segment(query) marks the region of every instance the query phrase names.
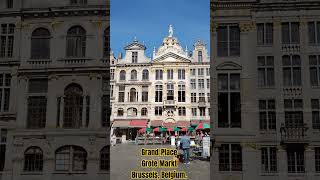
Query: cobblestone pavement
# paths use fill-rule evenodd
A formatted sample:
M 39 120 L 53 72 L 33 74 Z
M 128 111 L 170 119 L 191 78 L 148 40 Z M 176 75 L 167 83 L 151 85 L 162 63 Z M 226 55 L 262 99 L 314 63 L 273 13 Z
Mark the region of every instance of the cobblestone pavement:
M 141 154 L 141 148 L 172 148 L 171 146 L 163 145 L 146 145 L 124 144 L 117 144 L 116 146 L 112 146 L 110 152 L 111 150 L 111 163 L 110 161 L 111 166 L 110 179 L 113 180 L 130 180 L 130 171 L 158 171 L 160 175 L 160 170 L 170 170 L 185 171 L 188 177 L 188 180 L 210 180 L 210 162 L 205 160 L 193 159 L 189 165 L 180 163 L 178 164 L 178 168 L 175 169 L 171 168 L 162 169 L 160 168 L 145 168 L 141 167 L 141 159 L 155 159 L 153 160 L 161 159 L 172 159 L 172 157 L 159 157 L 155 156 L 151 157 L 143 157 L 139 154 Z

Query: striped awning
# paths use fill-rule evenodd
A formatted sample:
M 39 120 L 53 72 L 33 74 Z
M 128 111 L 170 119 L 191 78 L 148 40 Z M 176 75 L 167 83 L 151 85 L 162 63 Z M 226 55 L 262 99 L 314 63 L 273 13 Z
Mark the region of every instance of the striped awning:
M 176 126 L 176 123 L 172 122 L 165 122 L 167 123 L 163 123 L 163 127 L 167 127 L 167 128 L 171 127 L 172 128 Z
M 147 124 L 148 120 L 131 120 L 129 126 L 132 127 L 143 127 L 141 128 L 146 127 L 147 127 Z

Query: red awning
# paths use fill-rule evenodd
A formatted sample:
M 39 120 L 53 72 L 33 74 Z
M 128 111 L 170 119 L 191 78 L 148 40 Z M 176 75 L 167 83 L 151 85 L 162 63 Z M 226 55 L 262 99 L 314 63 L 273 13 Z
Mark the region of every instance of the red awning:
M 163 123 L 163 126 L 166 127 L 175 127 L 176 125 L 176 123 L 170 122 L 166 122 L 168 123 Z
M 130 121 L 126 120 L 115 120 L 112 125 L 113 128 L 128 128 L 130 123 Z
M 190 122 L 188 121 L 177 121 L 177 122 L 176 126 L 179 127 L 189 127 L 190 126 Z
M 162 126 L 163 121 L 161 120 L 152 120 L 151 122 L 151 126 L 155 127 L 160 126 Z
M 129 126 L 132 127 L 147 127 L 147 124 L 148 120 L 131 120 Z

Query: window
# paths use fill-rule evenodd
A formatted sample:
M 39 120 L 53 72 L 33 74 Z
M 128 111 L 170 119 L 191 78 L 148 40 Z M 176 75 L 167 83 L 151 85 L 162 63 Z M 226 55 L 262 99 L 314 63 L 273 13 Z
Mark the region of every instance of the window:
M 110 169 L 110 146 L 106 146 L 102 148 L 100 152 L 100 170 L 107 171 L 111 170 Z
M 296 55 L 290 56 L 286 55 L 282 57 L 283 69 L 283 83 L 285 87 L 300 86 L 302 85 L 301 80 L 301 63 L 300 56 Z
M 124 102 L 125 98 L 125 87 L 126 86 L 123 85 L 119 86 L 119 93 L 118 102 Z
M 155 116 L 162 116 L 162 107 L 160 106 L 156 106 L 155 109 Z
M 301 127 L 304 125 L 303 118 L 303 103 L 302 99 L 285 99 L 284 101 L 285 119 L 285 126 L 288 127 Z
M 204 76 L 204 69 L 203 68 L 199 68 L 198 71 L 198 76 Z
M 315 169 L 318 174 L 320 171 L 320 147 L 315 147 Z
M 29 79 L 28 92 L 31 93 L 47 93 L 48 87 L 48 79 Z
M 0 172 L 4 170 L 5 160 L 6 154 L 6 150 L 7 134 L 7 129 L 0 129 Z
M 198 79 L 198 88 L 200 89 L 204 89 L 205 85 L 204 87 L 204 79 Z
M 258 23 L 257 26 L 257 44 L 260 45 L 272 45 L 273 43 L 273 23 Z
M 240 128 L 241 126 L 241 110 L 240 89 L 240 74 L 218 74 L 218 127 L 223 128 L 231 127 L 232 128 Z
M 123 108 L 119 108 L 117 111 L 117 115 L 118 117 L 122 117 L 124 115 L 124 111 Z
M 206 68 L 206 75 L 209 76 L 210 76 L 210 68 Z
M 285 22 L 283 23 L 282 24 L 282 43 L 285 44 L 299 44 L 300 42 L 300 35 L 299 26 L 299 22 Z
M 261 169 L 263 173 L 272 173 L 277 172 L 277 151 L 276 147 L 262 147 L 261 150 Z
M 196 103 L 197 101 L 197 95 L 196 94 L 198 93 L 191 93 L 191 103 Z
M 142 80 L 149 80 L 149 71 L 146 69 L 144 69 L 142 73 Z
M 210 89 L 210 79 L 205 80 L 207 81 L 207 89 Z
M 186 98 L 185 100 L 185 85 L 178 85 L 178 102 L 185 102 Z
M 238 144 L 221 144 L 221 146 L 219 149 L 219 171 L 242 171 L 242 150 L 240 145 Z
M 138 61 L 138 52 L 132 52 L 132 63 L 137 63 Z
M 9 111 L 10 93 L 11 79 L 11 75 L 9 74 L 0 74 L 0 112 L 7 112 Z
M 114 75 L 115 69 L 110 69 L 110 80 L 114 80 Z
M 127 116 L 130 117 L 136 117 L 137 115 L 137 109 L 135 108 L 128 108 L 127 112 Z
M 13 51 L 14 41 L 14 37 L 15 25 L 13 24 L 1 24 L 1 32 L 0 36 L 1 40 L 0 49 L 0 57 L 3 58 L 9 58 L 13 57 Z
M 40 128 L 45 128 L 46 122 L 46 114 L 47 104 L 47 100 L 46 96 L 29 96 L 28 99 L 28 103 L 27 128 L 33 129 Z
M 287 159 L 288 169 L 288 173 L 304 173 L 305 171 L 304 155 L 304 151 L 303 147 L 301 147 L 297 146 L 299 147 L 294 147 L 288 148 L 287 153 Z
M 210 101 L 210 93 L 207 93 L 207 97 L 209 103 Z
M 196 69 L 190 69 L 191 73 L 191 76 L 195 76 L 196 74 Z
M 173 69 L 168 69 L 167 72 L 167 78 L 168 80 L 172 80 L 173 78 Z M 180 76 L 179 75 L 179 77 L 180 77 Z
M 202 59 L 202 51 L 198 51 L 198 61 L 200 64 L 203 60 Z
M 43 169 L 43 154 L 42 150 L 38 147 L 31 147 L 27 149 L 24 154 L 24 171 L 42 171 Z
M 39 28 L 35 30 L 34 30 L 32 34 L 31 41 L 31 58 L 34 59 L 49 59 L 50 57 L 50 33 L 47 29 L 43 28 Z
M 205 112 L 206 108 L 205 107 L 201 107 L 199 108 L 200 116 L 205 116 Z
M 320 43 L 320 22 L 318 21 L 314 21 L 316 22 L 308 22 L 308 30 L 309 44 L 313 45 L 315 44 L 319 45 Z
M 311 99 L 312 116 L 312 123 L 313 129 L 319 129 L 320 131 L 320 100 L 318 99 Z
M 64 100 L 64 116 L 63 127 L 66 128 L 80 128 L 82 125 L 82 121 L 83 101 L 83 91 L 81 86 L 77 84 L 73 83 L 72 83 L 65 88 L 64 95 L 65 95 Z
M 179 107 L 178 110 L 178 115 L 181 116 L 186 116 L 186 108 L 184 107 Z
M 157 71 L 156 69 L 156 80 L 162 80 L 163 78 L 163 71 L 158 69 Z
M 87 153 L 82 147 L 76 146 L 64 146 L 56 150 L 55 155 L 55 170 L 58 171 L 84 171 L 86 170 L 87 162 Z
M 223 26 L 219 26 L 217 29 L 217 52 L 218 56 L 222 57 L 227 56 L 239 56 L 240 54 L 240 29 L 238 25 L 225 25 Z
M 162 102 L 162 94 L 163 86 L 161 85 L 156 85 L 156 90 L 155 94 L 156 94 L 155 98 L 155 102 Z
M 137 100 L 137 93 L 135 88 L 131 88 L 130 91 L 130 102 L 136 102 Z
M 6 8 L 8 9 L 12 9 L 13 7 L 13 0 L 6 0 Z
M 191 109 L 192 111 L 192 116 L 197 116 L 197 108 L 193 108 Z
M 268 57 L 262 56 L 258 56 L 258 86 L 261 87 L 272 87 L 275 85 L 274 68 L 274 57 L 272 56 L 266 56 Z
M 312 56 L 309 56 L 310 73 L 310 80 L 311 86 L 320 86 L 320 55 L 318 56 L 314 55 L 310 55 Z
M 178 79 L 180 80 L 184 80 L 185 78 L 185 69 L 178 69 Z
M 71 0 L 71 5 L 86 5 L 87 4 L 87 0 Z
M 109 57 L 110 53 L 109 55 L 110 51 L 110 27 L 109 27 L 104 30 L 103 44 L 104 42 L 103 47 L 103 56 L 105 57 Z
M 110 101 L 110 96 L 106 95 L 103 95 L 101 99 L 101 125 L 102 127 L 106 127 L 109 128 L 110 126 L 110 118 L 111 114 Z
M 114 85 L 110 85 L 110 97 L 114 97 L 113 96 Z
M 148 111 L 147 108 L 142 108 L 141 111 L 141 116 L 147 116 L 148 115 Z
M 199 93 L 199 102 L 205 102 L 205 93 Z
M 132 70 L 131 73 L 131 80 L 137 80 L 137 71 L 136 70 Z
M 190 79 L 191 90 L 192 89 L 196 89 L 196 79 Z
M 120 73 L 120 81 L 125 81 L 126 79 L 126 71 L 125 70 L 121 70 Z
M 142 102 L 148 102 L 148 86 L 142 86 Z
M 85 57 L 86 55 L 86 31 L 80 26 L 74 26 L 68 30 L 67 37 L 67 57 Z
M 174 84 L 172 83 L 168 83 L 167 86 L 167 100 L 174 100 Z
M 273 100 L 259 100 L 259 112 L 260 126 L 260 130 L 266 131 L 271 130 L 275 131 L 276 129 L 276 117 L 275 104 L 275 100 L 271 99 Z

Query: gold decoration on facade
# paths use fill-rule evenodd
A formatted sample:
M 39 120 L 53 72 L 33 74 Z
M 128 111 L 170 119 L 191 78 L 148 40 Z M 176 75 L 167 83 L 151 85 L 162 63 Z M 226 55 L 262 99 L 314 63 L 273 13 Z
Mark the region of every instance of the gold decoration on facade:
M 247 32 L 254 31 L 256 28 L 256 26 L 254 22 L 241 22 L 239 25 L 241 33 L 242 32 Z

